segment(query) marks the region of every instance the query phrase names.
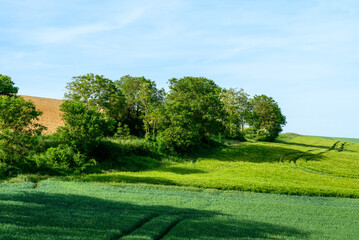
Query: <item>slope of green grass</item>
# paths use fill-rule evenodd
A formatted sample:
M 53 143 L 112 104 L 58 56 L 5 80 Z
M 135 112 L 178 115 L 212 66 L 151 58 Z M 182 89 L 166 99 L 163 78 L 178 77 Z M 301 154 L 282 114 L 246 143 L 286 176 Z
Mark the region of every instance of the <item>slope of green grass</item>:
M 227 147 L 207 156 L 180 163 L 167 164 L 147 170 L 135 172 L 116 172 L 69 177 L 69 179 L 79 179 L 88 181 L 142 183 L 189 186 L 230 190 L 240 190 L 260 192 L 270 192 L 287 194 L 306 195 L 329 196 L 359 197 L 359 144 L 349 142 L 288 134 L 284 134 L 279 137 L 277 142 L 273 143 L 232 143 Z
M 0 239 L 15 239 L 19 240 L 46 239 L 168 239 L 176 240 L 185 239 L 314 239 L 359 239 L 359 199 L 310 197 L 304 196 L 288 196 L 284 195 L 229 191 L 211 190 L 192 188 L 153 186 L 137 184 L 117 184 L 113 186 L 101 184 L 47 180 L 38 183 L 8 184 L 0 184 Z
M 317 136 L 312 136 L 310 137 L 315 137 L 320 138 L 333 140 L 342 141 L 346 142 L 359 143 L 359 139 L 357 138 L 345 138 L 333 137 Z

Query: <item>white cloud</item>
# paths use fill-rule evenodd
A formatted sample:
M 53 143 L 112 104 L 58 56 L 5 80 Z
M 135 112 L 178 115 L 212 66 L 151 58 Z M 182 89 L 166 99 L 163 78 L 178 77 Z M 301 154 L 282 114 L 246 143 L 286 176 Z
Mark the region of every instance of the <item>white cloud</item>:
M 75 26 L 71 26 L 59 28 L 46 28 L 38 29 L 34 31 L 28 33 L 28 38 L 35 43 L 46 44 L 69 43 L 81 37 L 86 35 L 91 34 L 114 30 L 123 28 L 135 22 L 143 16 L 146 10 L 146 6 L 142 8 L 138 8 L 126 14 L 120 14 L 120 16 L 115 18 L 113 21 L 90 24 Z

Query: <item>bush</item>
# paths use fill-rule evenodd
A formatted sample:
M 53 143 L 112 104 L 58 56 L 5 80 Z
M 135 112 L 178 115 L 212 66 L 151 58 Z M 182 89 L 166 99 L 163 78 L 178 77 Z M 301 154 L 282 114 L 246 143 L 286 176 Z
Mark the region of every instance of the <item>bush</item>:
M 157 152 L 157 148 L 155 143 L 146 139 L 136 138 L 132 138 L 128 139 L 114 139 L 108 138 L 102 141 L 97 147 L 94 152 L 93 156 L 103 167 L 108 168 L 118 168 L 124 170 L 135 170 L 144 169 L 153 166 L 158 165 L 158 161 L 161 156 Z
M 40 171 L 44 171 L 48 173 L 53 173 L 57 174 L 60 173 L 81 172 L 85 171 L 89 167 L 90 167 L 96 164 L 95 159 L 89 159 L 84 155 L 78 152 L 76 152 L 70 147 L 66 145 L 60 145 L 54 149 L 54 147 L 48 148 L 46 152 L 35 156 L 34 157 L 36 164 Z

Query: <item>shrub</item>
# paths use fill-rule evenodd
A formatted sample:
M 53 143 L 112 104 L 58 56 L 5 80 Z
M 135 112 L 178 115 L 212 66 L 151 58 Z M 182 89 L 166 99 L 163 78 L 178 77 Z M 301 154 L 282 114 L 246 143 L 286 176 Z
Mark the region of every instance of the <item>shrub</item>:
M 78 152 L 76 152 L 70 147 L 66 145 L 60 145 L 54 149 L 54 147 L 48 148 L 46 152 L 39 155 L 35 155 L 34 159 L 38 168 L 42 171 L 45 171 L 49 173 L 63 173 L 78 172 L 82 172 L 87 169 L 87 168 L 96 164 L 95 160 L 89 159 L 84 155 Z

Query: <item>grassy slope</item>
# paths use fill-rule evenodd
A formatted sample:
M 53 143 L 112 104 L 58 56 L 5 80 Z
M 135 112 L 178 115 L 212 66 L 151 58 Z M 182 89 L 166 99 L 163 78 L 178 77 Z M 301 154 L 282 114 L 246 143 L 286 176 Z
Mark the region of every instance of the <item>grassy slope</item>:
M 233 190 L 241 190 L 261 192 L 267 192 L 306 195 L 359 197 L 359 144 L 340 141 L 287 134 L 280 137 L 277 143 L 237 143 L 225 148 L 207 157 L 197 159 L 193 162 L 188 162 L 166 165 L 146 171 L 132 172 L 124 172 L 88 175 L 77 177 L 83 180 L 103 182 L 138 182 L 156 184 L 174 185 Z
M 314 137 L 326 139 L 341 141 L 356 143 L 359 143 L 359 139 L 357 138 L 346 138 L 332 137 L 316 136 L 311 136 Z
M 359 203 L 359 199 L 313 197 L 210 190 L 186 189 L 171 187 L 156 187 L 137 185 L 116 184 L 118 186 L 101 185 L 92 183 L 64 182 L 46 180 L 39 183 L 36 187 L 33 183 L 0 185 L 0 239 L 75 239 L 170 239 L 174 240 L 187 239 L 342 239 L 359 239 L 359 233 Z

